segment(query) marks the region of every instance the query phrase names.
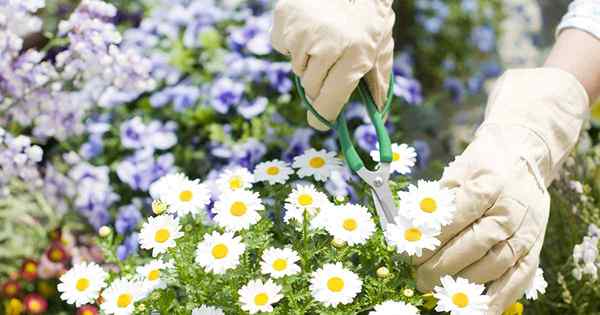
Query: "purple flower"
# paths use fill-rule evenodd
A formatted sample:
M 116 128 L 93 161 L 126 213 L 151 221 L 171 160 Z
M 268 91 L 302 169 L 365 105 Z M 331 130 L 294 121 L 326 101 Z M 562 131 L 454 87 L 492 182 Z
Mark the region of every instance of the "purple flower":
M 180 112 L 192 107 L 195 105 L 200 95 L 200 89 L 196 87 L 189 85 L 182 84 L 167 88 L 159 92 L 153 94 L 150 99 L 150 102 L 153 107 L 161 107 L 169 103 L 173 103 L 175 111 Z
M 81 146 L 80 150 L 80 154 L 84 159 L 89 160 L 101 154 L 102 154 L 104 146 L 103 147 L 102 136 L 101 134 L 92 134 L 88 139 L 88 141 Z
M 136 226 L 141 220 L 142 216 L 139 210 L 139 204 L 132 203 L 128 205 L 120 207 L 116 218 L 115 225 L 115 229 L 119 235 L 123 235 L 134 230 Z
M 495 31 L 489 26 L 479 26 L 472 30 L 471 36 L 471 40 L 481 52 L 490 52 L 494 49 L 496 40 Z
M 364 151 L 369 152 L 377 148 L 377 136 L 374 128 L 372 124 L 364 124 L 359 126 L 355 129 L 354 136 L 359 147 Z
M 161 155 L 157 158 L 154 158 L 152 151 L 146 150 L 139 150 L 134 153 L 134 155 L 127 158 L 117 164 L 116 171 L 117 175 L 121 181 L 129 185 L 132 189 L 136 190 L 147 191 L 152 183 L 161 177 L 167 174 L 173 170 L 174 158 L 172 154 L 168 153 Z
M 216 80 L 216 82 L 212 86 L 210 93 L 212 101 L 211 102 L 212 107 L 218 112 L 223 114 L 227 113 L 231 106 L 237 105 L 241 101 L 244 90 L 244 84 L 236 82 L 226 77 L 221 78 Z
M 292 82 L 290 79 L 291 69 L 291 64 L 287 62 L 277 62 L 269 64 L 266 70 L 266 74 L 273 89 L 282 94 L 290 92 L 292 88 Z
M 422 92 L 420 82 L 414 79 L 411 79 L 400 76 L 396 76 L 395 79 L 394 91 L 394 95 L 401 97 L 408 103 L 412 105 L 420 104 L 423 100 Z
M 164 123 L 154 120 L 147 124 L 145 124 L 139 116 L 137 116 L 125 122 L 121 125 L 121 144 L 126 148 L 152 150 L 165 150 L 170 148 L 178 142 L 175 133 L 177 126 L 175 122 L 168 122 Z
M 444 88 L 449 92 L 454 103 L 458 103 L 462 102 L 463 99 L 465 94 L 465 88 L 463 83 L 460 79 L 453 77 L 449 77 L 451 78 L 447 78 L 444 82 Z
M 138 149 L 144 147 L 145 135 L 146 127 L 141 118 L 137 116 L 125 122 L 121 125 L 120 132 L 120 137 L 122 146 L 126 148 Z
M 237 107 L 237 111 L 246 119 L 250 119 L 262 113 L 266 108 L 268 104 L 268 99 L 265 97 L 259 97 L 252 101 L 245 100 Z
M 229 165 L 234 165 L 252 169 L 257 163 L 261 161 L 267 150 L 265 145 L 261 142 L 253 138 L 248 138 L 244 143 L 237 143 L 231 146 L 221 144 L 212 148 L 211 154 L 216 157 L 227 160 Z
M 314 130 L 306 128 L 300 128 L 296 129 L 291 139 L 288 141 L 289 145 L 282 155 L 282 159 L 288 162 L 292 162 L 293 158 L 301 154 L 310 147 L 310 140 L 313 134 L 314 134 Z
M 253 54 L 260 55 L 265 55 L 271 53 L 270 34 L 269 29 L 271 17 L 267 15 L 265 15 L 258 17 L 252 17 L 248 19 L 243 27 L 234 29 L 231 32 L 229 37 L 231 50 L 240 51 L 245 50 Z
M 121 260 L 124 260 L 129 256 L 137 253 L 138 249 L 138 245 L 139 237 L 138 233 L 133 233 L 126 238 L 125 239 L 122 244 L 117 247 L 117 251 L 116 253 L 117 257 Z
M 429 145 L 426 141 L 420 140 L 415 140 L 413 143 L 413 147 L 414 147 L 417 153 L 417 166 L 419 169 L 423 169 L 427 166 L 431 154 L 431 150 Z

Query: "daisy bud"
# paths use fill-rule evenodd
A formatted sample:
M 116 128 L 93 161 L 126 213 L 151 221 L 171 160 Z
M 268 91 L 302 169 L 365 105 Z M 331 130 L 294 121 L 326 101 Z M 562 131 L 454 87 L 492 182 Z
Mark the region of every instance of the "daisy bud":
M 143 312 L 147 309 L 146 308 L 145 304 L 142 303 L 138 305 L 137 308 L 138 311 Z
M 411 288 L 407 288 L 403 290 L 403 295 L 407 297 L 412 297 L 414 294 L 414 290 L 411 289 Z
M 167 204 L 163 202 L 160 200 L 154 200 L 152 203 L 152 210 L 154 214 L 159 215 L 163 213 L 167 208 Z
M 376 272 L 378 277 L 381 278 L 385 278 L 389 276 L 390 275 L 390 271 L 386 267 L 382 266 L 383 267 L 378 268 Z
M 109 236 L 112 232 L 112 229 L 110 227 L 106 226 L 102 226 L 98 231 L 99 236 L 101 237 L 105 237 Z
M 343 240 L 338 238 L 334 238 L 331 242 L 332 245 L 337 248 L 341 248 L 345 246 L 346 244 L 347 243 Z

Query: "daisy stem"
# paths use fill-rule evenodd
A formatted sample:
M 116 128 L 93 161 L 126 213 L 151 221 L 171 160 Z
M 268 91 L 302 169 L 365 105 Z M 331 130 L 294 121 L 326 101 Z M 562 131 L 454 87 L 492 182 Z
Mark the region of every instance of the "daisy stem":
M 306 256 L 308 252 L 308 212 L 304 210 L 303 215 L 303 224 L 302 229 L 303 247 L 302 255 L 303 265 L 303 270 L 308 270 L 306 269 L 307 263 L 307 258 Z

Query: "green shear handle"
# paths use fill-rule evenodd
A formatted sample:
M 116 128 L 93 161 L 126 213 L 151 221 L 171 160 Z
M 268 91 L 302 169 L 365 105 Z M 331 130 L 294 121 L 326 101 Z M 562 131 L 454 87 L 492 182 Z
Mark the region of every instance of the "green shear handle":
M 371 121 L 375 129 L 379 145 L 380 163 L 389 163 L 393 160 L 390 138 L 384 124 L 384 118 L 388 111 L 393 99 L 393 76 L 391 76 L 386 103 L 382 112 L 379 111 L 364 79 L 360 80 L 357 90 L 362 101 L 365 105 Z M 294 83 L 305 107 L 320 121 L 332 129 L 336 130 L 337 134 L 343 154 L 351 170 L 356 172 L 365 167 L 353 144 L 349 131 L 343 108 L 335 122 L 331 123 L 317 112 L 306 96 L 304 89 L 298 77 L 294 74 Z

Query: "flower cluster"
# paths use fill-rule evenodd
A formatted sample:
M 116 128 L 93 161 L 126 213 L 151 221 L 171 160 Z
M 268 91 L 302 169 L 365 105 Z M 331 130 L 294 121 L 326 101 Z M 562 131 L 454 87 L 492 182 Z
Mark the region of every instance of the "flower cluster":
M 583 239 L 581 243 L 574 246 L 572 254 L 574 266 L 572 273 L 577 280 L 581 280 L 585 274 L 593 280 L 598 279 L 598 269 L 600 265 L 600 260 L 598 246 L 598 242 L 600 235 L 600 230 L 595 224 L 590 224 L 588 228 L 588 234 Z
M 29 137 L 21 135 L 15 137 L 0 127 L 0 197 L 9 194 L 7 185 L 13 177 L 29 183 L 34 187 L 40 187 L 42 183 L 38 169 L 38 163 L 42 160 L 43 154 L 43 150 L 39 146 L 32 144 Z

